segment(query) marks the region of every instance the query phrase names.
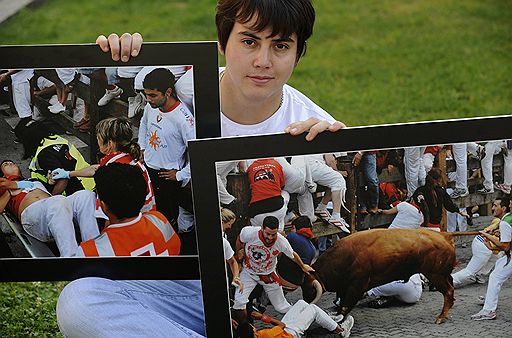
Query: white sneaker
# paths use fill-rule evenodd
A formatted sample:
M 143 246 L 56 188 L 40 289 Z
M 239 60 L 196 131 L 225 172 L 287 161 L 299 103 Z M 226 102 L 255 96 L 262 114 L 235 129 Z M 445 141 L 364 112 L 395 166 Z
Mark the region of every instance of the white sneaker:
M 473 320 L 494 320 L 496 317 L 496 312 L 494 311 L 486 310 L 482 309 L 481 311 L 476 314 L 472 315 L 471 318 Z
M 347 315 L 347 318 L 342 322 L 340 326 L 342 327 L 343 331 L 342 331 L 338 334 L 340 335 L 344 338 L 346 338 L 350 336 L 351 330 L 354 324 L 354 319 L 351 315 Z
M 138 94 L 137 92 L 136 96 L 128 98 L 128 118 L 130 118 L 134 117 L 137 113 L 143 109 L 144 105 L 144 99 L 139 92 Z
M 123 90 L 119 87 L 116 86 L 115 88 L 110 90 L 108 89 L 106 89 L 106 93 L 102 96 L 98 102 L 98 106 L 104 106 L 108 104 L 111 100 L 120 96 L 123 92 Z
M 61 112 L 65 111 L 65 108 L 63 104 L 59 102 L 56 103 L 48 107 L 49 111 L 54 114 L 59 114 Z

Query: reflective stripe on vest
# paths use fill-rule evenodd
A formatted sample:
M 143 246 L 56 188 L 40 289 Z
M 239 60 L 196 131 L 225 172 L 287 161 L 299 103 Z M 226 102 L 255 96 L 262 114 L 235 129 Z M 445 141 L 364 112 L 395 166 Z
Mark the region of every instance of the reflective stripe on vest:
M 166 242 L 168 242 L 172 237 L 175 234 L 173 229 L 171 225 L 167 222 L 165 222 L 156 216 L 152 214 L 146 214 L 142 217 L 148 218 L 147 219 L 151 222 L 159 229 L 163 236 Z
M 39 166 L 37 158 L 40 152 L 47 147 L 59 144 L 63 144 L 68 145 L 70 155 L 76 160 L 75 170 L 82 169 L 91 166 L 84 159 L 82 155 L 74 145 L 70 143 L 64 138 L 58 135 L 53 135 L 52 138 L 55 137 L 55 139 L 51 139 L 47 138 L 43 139 L 43 144 L 37 148 L 36 152 L 29 166 L 29 170 L 31 171 L 31 177 L 47 182 L 46 172 L 44 175 L 38 172 L 42 170 Z M 81 182 L 85 189 L 92 191 L 95 187 L 95 183 L 93 178 L 78 177 L 79 181 Z
M 91 244 L 95 244 L 95 247 L 99 256 L 116 256 L 116 255 L 106 232 L 99 237 L 94 240 L 91 240 Z

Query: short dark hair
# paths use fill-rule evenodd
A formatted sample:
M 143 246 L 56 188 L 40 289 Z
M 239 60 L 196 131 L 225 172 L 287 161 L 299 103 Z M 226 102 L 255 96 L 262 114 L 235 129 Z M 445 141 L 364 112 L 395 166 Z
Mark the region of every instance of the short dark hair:
M 296 58 L 297 62 L 306 52 L 306 41 L 312 35 L 315 18 L 315 12 L 310 0 L 219 0 L 217 6 L 216 21 L 218 40 L 224 51 L 235 22 L 244 24 L 250 21 L 256 15 L 257 21 L 253 29 L 257 31 L 262 31 L 268 27 L 272 29 L 271 37 L 280 35 L 285 38 L 290 37 L 294 32 L 297 36 L 297 54 Z
M 98 198 L 105 203 L 113 214 L 119 218 L 135 217 L 139 214 L 144 204 L 147 191 L 147 184 L 142 172 L 138 167 L 127 164 L 116 163 L 112 163 L 105 166 L 100 166 L 94 176 Z
M 146 75 L 143 81 L 143 88 L 148 89 L 157 90 L 163 94 L 170 88 L 172 91 L 172 96 L 177 99 L 175 88 L 175 77 L 173 73 L 169 69 L 163 68 L 156 68 L 150 72 Z
M 502 208 L 505 207 L 506 213 L 510 212 L 510 198 L 505 196 L 501 197 L 496 198 L 496 200 L 500 200 L 500 205 Z
M 253 338 L 254 336 L 254 331 L 252 325 L 246 320 L 242 322 L 238 325 L 238 326 L 235 333 L 235 337 L 240 338 Z
M 290 223 L 298 230 L 304 228 L 312 228 L 312 224 L 310 219 L 306 216 L 300 216 L 296 218 Z
M 268 228 L 272 230 L 277 229 L 278 229 L 279 224 L 279 220 L 274 216 L 268 216 L 264 218 L 263 223 L 263 228 Z

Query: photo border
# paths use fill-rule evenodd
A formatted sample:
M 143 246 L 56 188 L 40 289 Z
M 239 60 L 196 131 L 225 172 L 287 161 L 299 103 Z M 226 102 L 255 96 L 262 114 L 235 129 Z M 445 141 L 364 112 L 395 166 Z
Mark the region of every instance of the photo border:
M 27 69 L 129 67 L 132 66 L 154 66 L 187 65 L 193 66 L 195 123 L 196 123 L 196 138 L 215 137 L 220 136 L 220 103 L 218 73 L 218 49 L 215 41 L 197 42 L 144 43 L 139 55 L 127 62 L 112 61 L 110 53 L 103 53 L 96 44 L 32 45 L 0 46 L 0 69 Z M 200 279 L 198 256 L 178 256 L 176 257 L 125 257 L 81 258 L 0 258 L 0 282 L 27 281 L 54 281 L 71 280 L 87 276 L 102 277 L 113 279 Z
M 304 136 L 293 136 L 281 134 L 196 140 L 189 142 L 189 151 L 193 181 L 192 187 L 193 191 L 199 253 L 200 257 L 208 257 L 199 260 L 202 280 L 208 283 L 202 283 L 207 337 L 232 337 L 226 265 L 223 253 L 222 235 L 215 162 L 298 155 L 328 153 L 343 151 L 375 150 L 441 144 L 449 144 L 476 141 L 486 141 L 512 138 L 512 115 L 501 116 L 379 125 L 347 128 L 335 133 L 325 132 L 320 134 L 311 142 L 306 141 Z

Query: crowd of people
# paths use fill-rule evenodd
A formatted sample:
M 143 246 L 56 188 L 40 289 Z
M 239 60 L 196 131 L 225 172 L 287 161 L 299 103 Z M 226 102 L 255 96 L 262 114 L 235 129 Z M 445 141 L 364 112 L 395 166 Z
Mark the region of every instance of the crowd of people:
M 140 88 L 145 102 L 137 143 L 133 141 L 132 126 L 127 118 L 106 118 L 95 126 L 100 150 L 105 156 L 95 165 L 88 165 L 67 141 L 52 133 L 41 133 L 36 141 L 29 139 L 37 134 L 29 129 L 44 130 L 33 118 L 30 102 L 30 72 L 9 70 L 1 75 L 0 81 L 11 81 L 13 101 L 20 118 L 17 133 L 31 162 L 32 179 L 23 179 L 19 166 L 7 159 L 1 163 L 0 210 L 8 209 L 17 217 L 27 233 L 42 241 L 56 240 L 60 256 L 114 256 L 191 254 L 196 252 L 189 166 L 186 155 L 186 141 L 195 138 L 193 110 L 190 87 L 192 69 L 180 74 L 166 68 L 155 68 L 146 73 Z M 349 233 L 348 225 L 343 216 L 347 183 L 335 164 L 337 153 L 290 158 L 262 159 L 243 164 L 251 185 L 251 197 L 247 213 L 250 223 L 238 233 L 235 247 L 224 240 L 225 258 L 230 267 L 234 292 L 233 312 L 235 335 L 239 337 L 301 337 L 313 322 L 347 338 L 355 321 L 352 316 L 330 315 L 316 306 L 299 301 L 293 305 L 287 301 L 282 287 L 292 290 L 300 284 L 302 274 L 311 272 L 316 249 L 313 243 L 312 223 L 319 217 Z M 306 42 L 312 33 L 315 13 L 309 0 L 268 2 L 219 0 L 216 17 L 220 53 L 226 57 L 226 67 L 219 70 L 222 136 L 250 135 L 284 131 L 293 135 L 308 132 L 306 139 L 310 141 L 320 132 L 338 130 L 345 127 L 303 94 L 286 84 L 306 48 Z M 509 195 L 512 182 L 511 141 L 497 141 L 484 144 L 451 145 L 456 165 L 455 188 L 451 196 L 434 161 L 436 149 L 409 148 L 401 152 L 368 152 L 342 155 L 353 156 L 352 164 L 364 174 L 358 213 L 364 214 L 388 213 L 397 215 L 391 227 L 417 228 L 424 226 L 439 230 L 443 208 L 466 218 L 468 214 L 456 207 L 452 199 L 467 196 L 467 151 L 481 159 L 485 186 L 478 193 L 491 193 L 496 188 Z M 137 335 L 161 337 L 190 335 L 199 337 L 205 334 L 200 281 L 115 281 L 99 278 L 85 278 L 71 282 L 62 292 L 57 308 L 59 327 L 66 336 L 79 337 L 117 336 L 128 332 Z M 483 243 L 507 253 L 497 261 L 491 276 L 483 310 L 471 318 L 478 320 L 495 318 L 499 289 L 512 272 L 509 264 L 511 235 L 510 201 L 503 197 L 495 201 L 494 216 L 499 219 L 499 237 L 490 228 L 482 232 Z M 97 41 L 102 51 L 111 51 L 114 61 L 139 54 L 142 40 L 139 34 L 112 35 L 107 38 L 100 36 Z M 416 302 L 421 295 L 419 277 L 415 276 L 367 291 L 370 297 L 394 296 L 404 302 Z M 229 163 L 217 170 L 223 231 L 228 231 L 238 216 L 228 210 L 237 201 L 225 188 L 226 177 L 237 164 Z M 281 322 L 252 310 L 251 294 L 260 284 L 275 310 L 284 314 Z M 107 70 L 108 86 L 98 105 L 105 105 L 123 92 L 118 77 L 124 77 L 120 68 Z M 76 75 L 68 75 L 56 87 L 57 101 L 49 110 L 60 112 Z M 384 168 L 388 171 L 403 170 L 406 185 L 379 185 L 378 174 Z M 503 183 L 492 183 L 492 157 L 501 150 L 505 154 Z M 133 116 L 143 103 L 135 85 L 130 97 L 129 117 Z M 290 193 L 298 195 L 298 216 L 289 216 L 287 205 Z M 276 325 L 273 329 L 256 330 L 251 324 L 251 318 Z M 86 111 L 75 127 L 85 131 L 92 127 Z M 319 185 L 326 187 L 321 200 L 315 208 L 312 195 Z M 293 225 L 291 233 L 283 235 L 284 224 L 291 220 Z M 326 242 L 319 241 L 319 251 L 326 251 Z M 80 236 L 75 235 L 74 221 L 79 224 Z

